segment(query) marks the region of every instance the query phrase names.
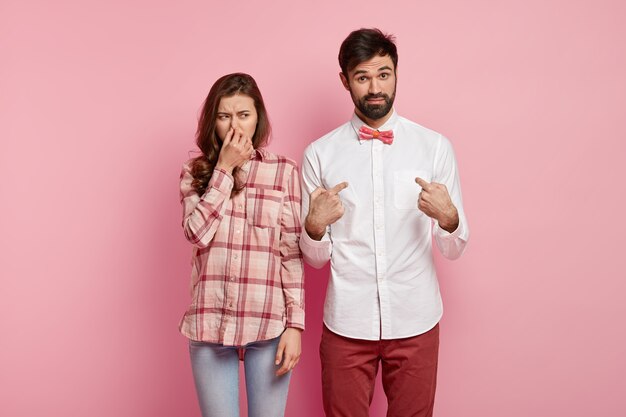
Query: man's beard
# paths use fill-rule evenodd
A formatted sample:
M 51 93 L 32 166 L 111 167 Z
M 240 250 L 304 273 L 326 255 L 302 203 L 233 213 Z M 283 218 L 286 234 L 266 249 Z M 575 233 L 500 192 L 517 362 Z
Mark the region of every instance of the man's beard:
M 351 90 L 351 95 L 354 103 L 358 110 L 367 118 L 373 120 L 377 120 L 387 115 L 390 111 L 392 109 L 395 98 L 395 87 L 393 94 L 390 98 L 388 95 L 381 93 L 373 95 L 367 94 L 369 95 L 364 96 L 359 100 L 357 100 Z M 367 99 L 376 99 L 378 98 L 383 98 L 385 102 L 384 104 L 368 104 Z

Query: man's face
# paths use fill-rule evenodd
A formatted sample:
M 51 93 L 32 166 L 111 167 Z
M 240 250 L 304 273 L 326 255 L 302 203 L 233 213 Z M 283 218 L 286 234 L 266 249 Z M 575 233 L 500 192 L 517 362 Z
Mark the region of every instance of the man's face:
M 349 90 L 358 115 L 367 119 L 376 120 L 383 118 L 389 114 L 392 108 L 395 97 L 396 87 L 396 75 L 393 63 L 389 55 L 383 56 L 376 56 L 369 60 L 361 63 L 351 70 L 350 70 L 347 78 L 343 73 L 340 74 L 344 87 Z

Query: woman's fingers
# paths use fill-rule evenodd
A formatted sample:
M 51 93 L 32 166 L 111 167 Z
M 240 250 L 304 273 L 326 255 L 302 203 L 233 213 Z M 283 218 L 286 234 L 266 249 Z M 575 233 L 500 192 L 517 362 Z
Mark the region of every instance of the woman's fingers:
M 236 147 L 242 147 L 245 142 L 245 140 L 242 129 L 236 128 L 232 143 Z
M 225 146 L 229 144 L 232 140 L 234 132 L 234 129 L 231 127 L 226 134 L 223 142 L 223 146 Z
M 254 149 L 252 142 L 248 137 L 247 143 L 246 141 L 245 151 L 244 155 L 249 158 L 252 156 Z
M 300 355 L 289 351 L 289 345 L 281 353 L 283 357 L 283 362 L 281 367 L 276 371 L 276 375 L 279 376 L 283 375 L 294 369 L 300 359 Z M 278 365 L 279 362 L 275 363 Z

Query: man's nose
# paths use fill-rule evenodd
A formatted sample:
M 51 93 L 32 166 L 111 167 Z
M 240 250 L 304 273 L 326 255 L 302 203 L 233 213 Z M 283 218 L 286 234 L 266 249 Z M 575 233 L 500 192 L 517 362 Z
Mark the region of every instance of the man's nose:
M 370 94 L 377 94 L 381 92 L 380 84 L 376 78 L 372 78 L 370 81 L 368 92 Z

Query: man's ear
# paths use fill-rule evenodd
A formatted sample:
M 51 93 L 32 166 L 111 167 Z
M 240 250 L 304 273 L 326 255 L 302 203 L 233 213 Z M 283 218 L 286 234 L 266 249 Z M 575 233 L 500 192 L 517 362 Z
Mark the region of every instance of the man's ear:
M 340 72 L 339 75 L 342 83 L 345 89 L 349 91 L 350 89 L 348 81 L 343 72 Z

